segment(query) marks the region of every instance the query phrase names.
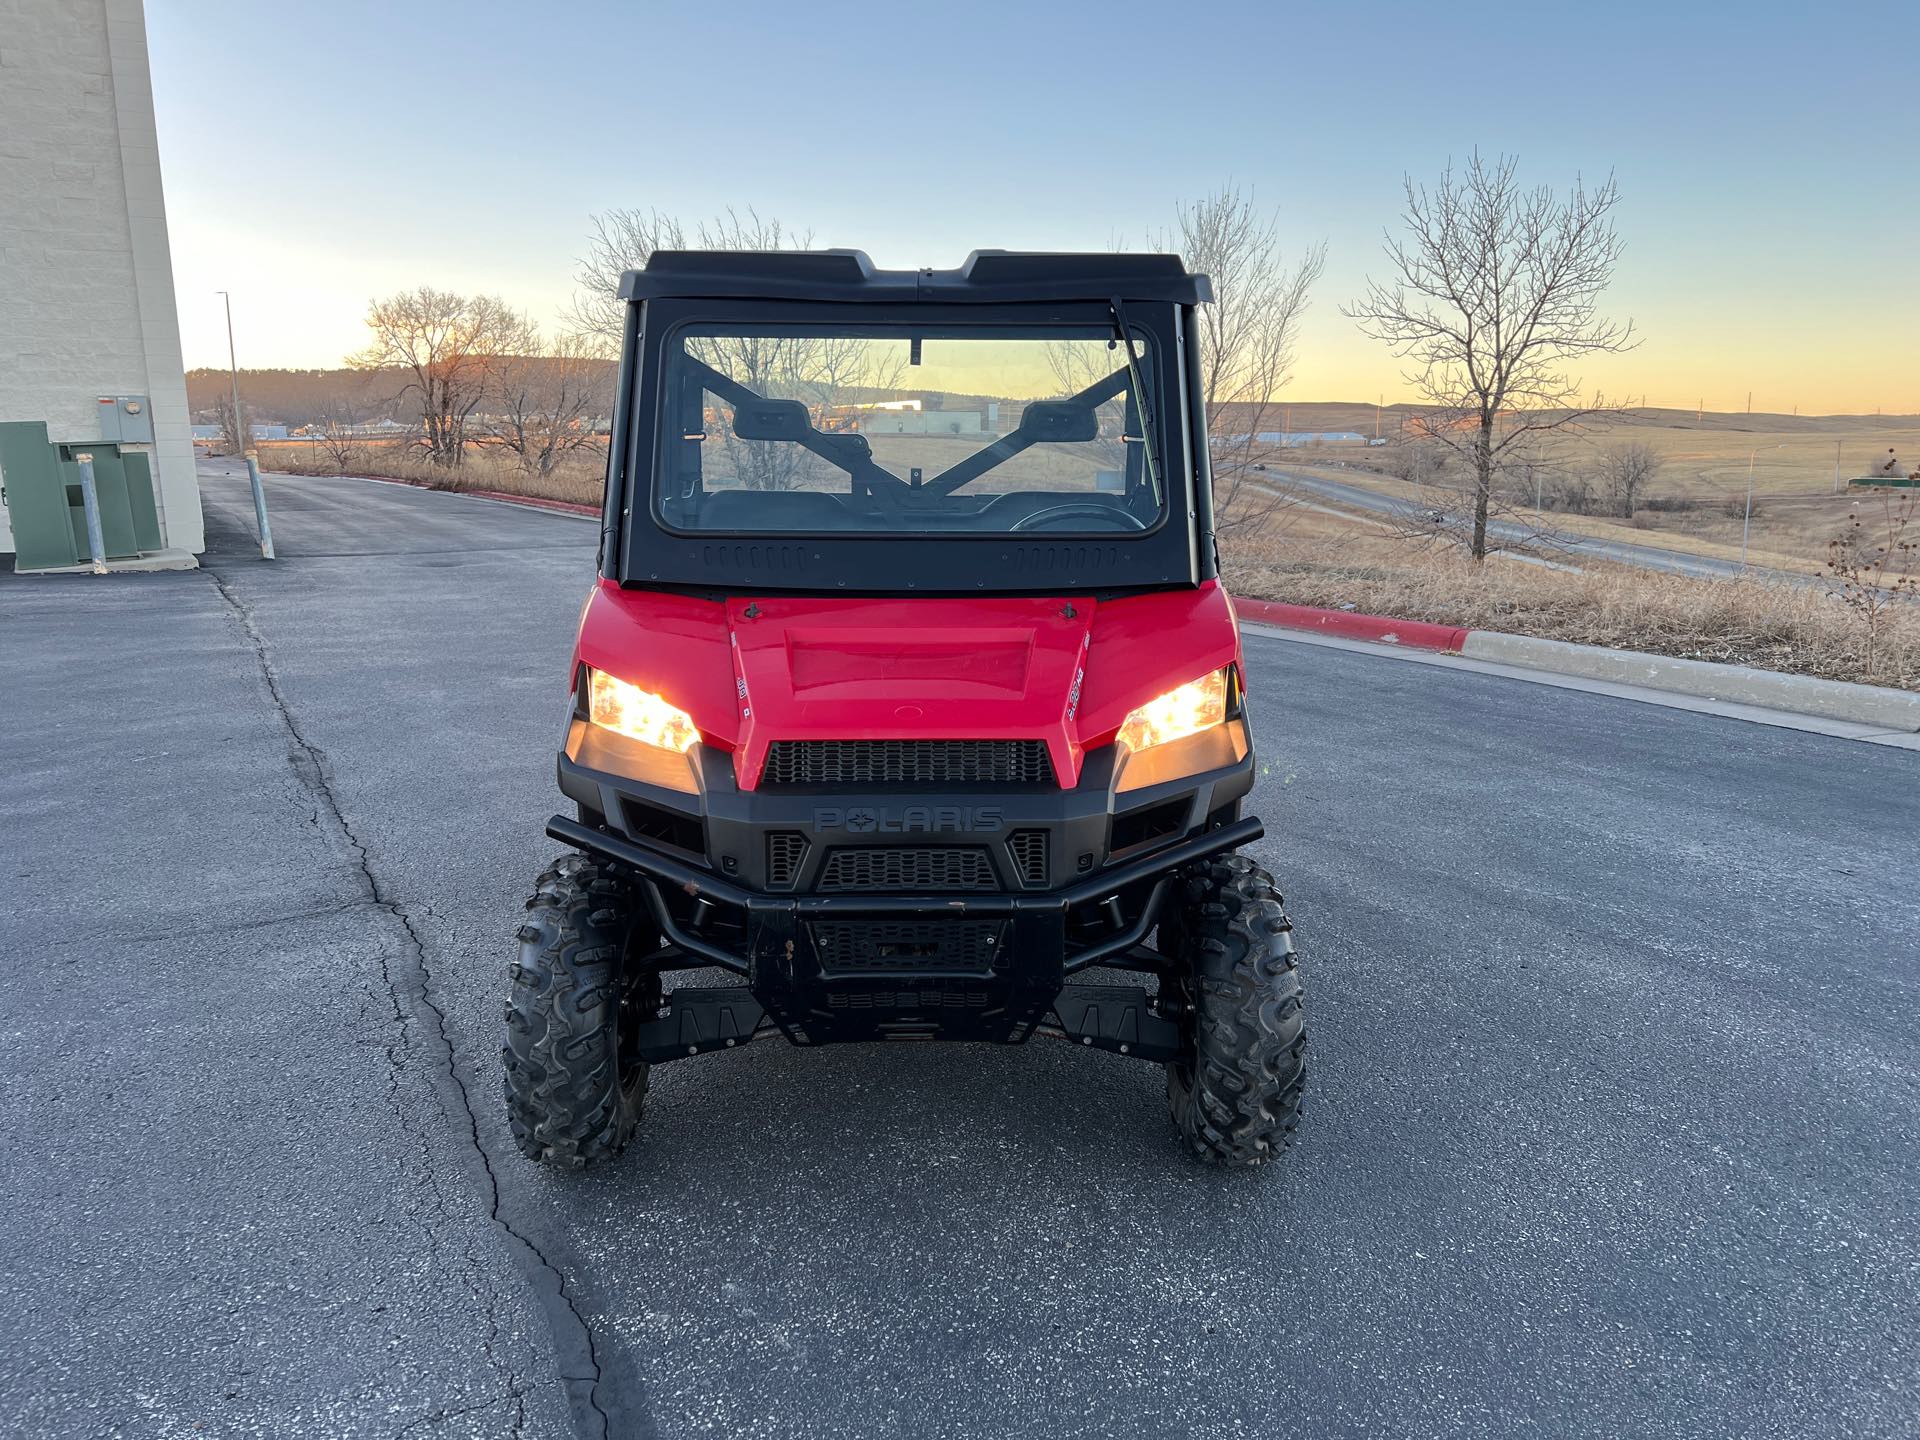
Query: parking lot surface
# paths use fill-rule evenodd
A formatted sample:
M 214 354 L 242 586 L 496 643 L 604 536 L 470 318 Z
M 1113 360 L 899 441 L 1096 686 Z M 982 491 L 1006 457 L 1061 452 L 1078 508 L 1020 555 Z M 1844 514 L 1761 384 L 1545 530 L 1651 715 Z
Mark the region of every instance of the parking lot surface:
M 545 859 L 570 634 L 592 570 L 592 521 L 355 480 L 269 479 L 279 562 L 258 561 L 242 477 L 203 474 L 213 544 L 202 572 L 102 579 L 0 576 L 0 759 L 8 1002 L 0 1065 L 9 1142 L 0 1156 L 0 1432 L 27 1435 L 1213 1436 L 1906 1436 L 1920 1424 L 1920 755 L 1251 634 L 1247 641 L 1268 836 L 1255 849 L 1290 897 L 1309 993 L 1307 1110 L 1293 1150 L 1266 1172 L 1219 1174 L 1178 1152 L 1154 1067 L 1056 1044 L 793 1049 L 778 1041 L 657 1069 L 642 1135 L 620 1162 L 582 1176 L 549 1174 L 512 1150 L 499 1097 L 500 998 L 521 903 Z

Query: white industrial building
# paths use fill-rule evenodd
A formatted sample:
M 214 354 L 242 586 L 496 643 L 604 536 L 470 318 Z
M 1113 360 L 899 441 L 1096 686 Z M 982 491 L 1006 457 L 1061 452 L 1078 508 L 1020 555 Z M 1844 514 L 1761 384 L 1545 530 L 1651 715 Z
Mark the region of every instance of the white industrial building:
M 0 552 L 18 550 L 20 569 L 46 568 L 43 541 L 54 537 L 69 495 L 79 455 L 97 450 L 102 507 L 125 507 L 108 518 L 114 562 L 138 566 L 191 564 L 203 541 L 141 0 L 0 0 L 0 465 L 7 498 L 0 506 Z

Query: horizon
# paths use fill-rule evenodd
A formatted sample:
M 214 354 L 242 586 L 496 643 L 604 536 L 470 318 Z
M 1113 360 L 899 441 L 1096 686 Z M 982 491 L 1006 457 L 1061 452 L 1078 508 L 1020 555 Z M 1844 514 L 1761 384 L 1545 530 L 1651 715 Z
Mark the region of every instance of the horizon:
M 1682 406 L 1628 405 L 1596 413 L 1596 421 L 1646 418 L 1667 414 L 1682 415 L 1692 413 L 1712 418 L 1801 421 L 1834 420 L 1871 420 L 1920 422 L 1920 411 L 1809 411 L 1731 410 Z M 1442 409 L 1432 403 L 1415 399 L 1388 400 L 1383 403 L 1365 399 L 1283 394 L 1263 407 L 1282 410 L 1293 407 L 1380 410 L 1384 413 Z M 405 366 L 389 365 L 363 371 L 341 363 L 329 366 L 239 366 L 238 375 L 243 387 L 249 375 L 256 376 L 405 373 Z M 202 364 L 188 367 L 185 373 L 189 382 L 200 380 L 226 387 L 231 373 L 227 364 Z M 600 362 L 613 367 L 618 361 L 608 357 Z M 932 393 L 975 394 L 971 392 L 940 392 L 936 386 Z M 1505 409 L 1502 414 L 1519 412 Z
M 714 30 L 687 14 L 649 15 L 632 85 L 582 85 L 575 38 L 637 36 L 633 18 L 601 0 L 575 9 L 566 35 L 499 3 L 391 12 L 348 0 L 321 34 L 299 18 L 226 0 L 155 0 L 148 6 L 158 124 L 185 355 L 191 368 L 227 368 L 222 288 L 234 292 L 233 333 L 242 369 L 333 369 L 364 344 L 367 302 L 416 285 L 497 295 L 558 333 L 594 212 L 654 208 L 694 224 L 732 205 L 893 266 L 954 265 L 972 248 L 1093 249 L 1143 245 L 1173 222 L 1174 205 L 1234 182 L 1277 213 L 1289 252 L 1329 245 L 1283 403 L 1412 403 L 1397 361 L 1338 312 L 1384 269 L 1380 235 L 1396 221 L 1403 173 L 1427 184 L 1474 149 L 1517 154 L 1523 180 L 1562 192 L 1579 176 L 1617 175 L 1625 255 L 1603 305 L 1637 324 L 1641 348 L 1581 368 L 1586 387 L 1678 410 L 1822 416 L 1920 413 L 1920 294 L 1910 253 L 1920 208 L 1911 188 L 1882 193 L 1912 162 L 1901 57 L 1920 49 L 1920 19 L 1894 5 L 1858 5 L 1816 24 L 1777 4 L 1744 12 L 1738 24 L 1630 4 L 1598 29 L 1578 15 L 1531 16 L 1523 33 L 1467 26 L 1437 34 L 1413 6 L 1379 5 L 1357 18 L 1224 5 L 1206 32 L 1235 42 L 1209 57 L 1206 106 L 1118 107 L 1109 97 L 1161 23 L 1144 5 L 1110 6 L 1096 27 L 995 2 L 970 10 L 965 27 L 826 4 L 802 16 L 761 4 L 739 11 L 722 64 L 658 65 L 648 55 L 710 56 Z M 475 106 L 475 80 L 498 80 L 507 54 L 512 103 Z M 1487 98 L 1451 103 L 1459 73 L 1497 73 Z M 383 55 L 432 57 L 431 69 L 396 87 Z

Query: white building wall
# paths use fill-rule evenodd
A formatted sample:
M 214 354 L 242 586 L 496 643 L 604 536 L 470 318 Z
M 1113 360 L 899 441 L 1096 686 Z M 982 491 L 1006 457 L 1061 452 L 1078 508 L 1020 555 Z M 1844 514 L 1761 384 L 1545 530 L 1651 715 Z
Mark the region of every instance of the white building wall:
M 151 402 L 155 441 L 151 448 L 164 544 L 198 554 L 205 546 L 194 465 L 141 0 L 0 0 L 0 420 L 45 420 L 53 441 L 98 440 L 97 396 L 144 393 Z M 0 551 L 13 548 L 0 506 Z

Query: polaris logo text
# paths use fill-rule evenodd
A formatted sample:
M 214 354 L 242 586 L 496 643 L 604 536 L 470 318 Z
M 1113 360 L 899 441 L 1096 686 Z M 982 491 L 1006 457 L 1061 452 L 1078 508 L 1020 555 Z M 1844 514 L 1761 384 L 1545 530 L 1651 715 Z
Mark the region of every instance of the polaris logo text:
M 966 833 L 991 833 L 1003 828 L 1003 816 L 1000 807 L 932 806 L 909 806 L 897 808 L 856 807 L 819 808 L 813 812 L 813 828 L 818 832 L 843 830 L 850 833 L 874 833 L 895 834 L 949 832 Z

